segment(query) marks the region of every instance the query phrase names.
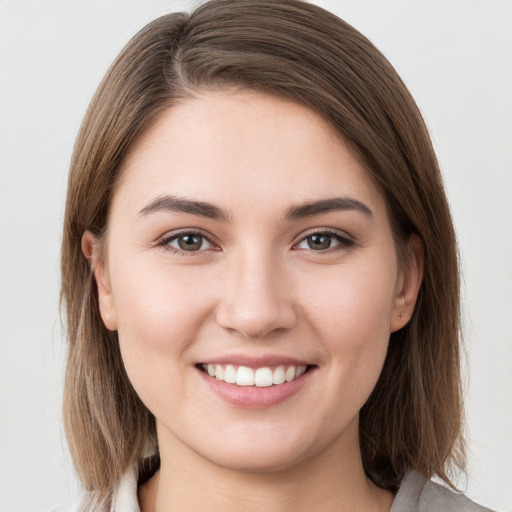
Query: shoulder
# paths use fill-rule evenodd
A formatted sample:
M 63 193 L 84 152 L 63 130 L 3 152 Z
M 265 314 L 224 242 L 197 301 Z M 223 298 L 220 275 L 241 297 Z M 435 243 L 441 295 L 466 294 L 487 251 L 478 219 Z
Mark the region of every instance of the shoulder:
M 462 494 L 450 490 L 445 487 L 425 478 L 424 476 L 416 472 L 408 472 L 404 478 L 392 506 L 390 512 L 492 512 L 490 509 L 483 507 L 473 502 Z

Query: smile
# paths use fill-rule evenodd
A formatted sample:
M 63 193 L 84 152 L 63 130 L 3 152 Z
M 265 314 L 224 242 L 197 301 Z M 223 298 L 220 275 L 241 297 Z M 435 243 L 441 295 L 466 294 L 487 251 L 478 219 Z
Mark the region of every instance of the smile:
M 215 379 L 239 386 L 245 386 L 266 387 L 275 386 L 293 381 L 303 375 L 307 370 L 309 366 L 303 365 L 296 365 L 278 366 L 273 369 L 270 367 L 251 368 L 246 366 L 238 366 L 230 364 L 203 364 L 199 367 Z

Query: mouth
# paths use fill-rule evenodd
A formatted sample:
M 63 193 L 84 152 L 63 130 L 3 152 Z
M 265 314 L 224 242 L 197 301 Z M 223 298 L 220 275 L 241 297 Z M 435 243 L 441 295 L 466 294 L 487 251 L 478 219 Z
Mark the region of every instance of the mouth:
M 296 380 L 312 369 L 316 365 L 281 365 L 272 367 L 268 366 L 253 368 L 231 364 L 215 364 L 199 363 L 196 367 L 216 380 L 237 386 L 244 387 L 259 387 L 259 388 L 279 386 Z

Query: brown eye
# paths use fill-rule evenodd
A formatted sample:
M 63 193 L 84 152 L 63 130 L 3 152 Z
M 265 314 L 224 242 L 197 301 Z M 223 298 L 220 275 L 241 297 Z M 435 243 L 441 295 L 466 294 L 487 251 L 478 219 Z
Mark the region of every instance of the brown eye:
M 348 248 L 354 245 L 354 241 L 341 233 L 325 231 L 320 231 L 315 233 L 312 233 L 302 239 L 295 247 L 297 249 L 304 249 L 317 252 L 326 251 L 333 249 L 337 249 Z
M 177 238 L 180 249 L 187 251 L 195 251 L 200 250 L 202 243 L 202 237 L 194 235 L 184 235 Z
M 173 236 L 164 243 L 172 249 L 188 252 L 196 252 L 212 248 L 212 243 L 204 236 L 200 234 L 196 233 L 184 233 Z
M 308 247 L 314 250 L 325 250 L 331 247 L 332 241 L 332 236 L 327 234 L 315 234 L 309 236 L 306 238 Z

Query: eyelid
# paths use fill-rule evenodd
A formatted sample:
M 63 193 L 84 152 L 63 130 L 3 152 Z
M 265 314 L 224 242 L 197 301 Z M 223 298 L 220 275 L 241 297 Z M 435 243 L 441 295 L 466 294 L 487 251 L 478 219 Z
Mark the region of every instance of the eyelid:
M 355 246 L 356 242 L 352 236 L 345 232 L 334 228 L 323 228 L 313 228 L 301 233 L 293 245 L 292 249 L 299 250 L 308 250 L 306 249 L 298 249 L 297 246 L 307 238 L 313 235 L 330 235 L 340 243 L 335 246 L 324 250 L 315 251 L 312 249 L 309 250 L 312 252 L 324 253 L 336 250 L 342 248 L 349 248 Z
M 156 241 L 155 245 L 173 253 L 178 255 L 195 256 L 204 254 L 205 251 L 220 250 L 220 245 L 215 237 L 199 228 L 183 228 L 171 231 L 170 231 L 159 237 Z M 204 249 L 197 251 L 184 251 L 171 246 L 168 244 L 181 235 L 197 235 L 206 239 L 209 243 L 213 245 L 213 248 Z
M 165 233 L 157 239 L 155 245 L 179 255 L 193 256 L 201 255 L 206 251 L 217 250 L 221 250 L 220 244 L 214 236 L 199 228 L 182 228 Z M 352 236 L 345 232 L 334 228 L 313 228 L 301 233 L 293 244 L 292 249 L 297 250 L 308 250 L 306 249 L 298 249 L 297 246 L 310 236 L 317 234 L 323 234 L 330 235 L 336 239 L 339 243 L 333 247 L 325 250 L 314 251 L 313 249 L 309 249 L 312 252 L 324 253 L 336 250 L 339 248 L 349 248 L 355 246 L 356 243 Z M 181 235 L 185 234 L 192 235 L 198 235 L 205 238 L 209 243 L 213 245 L 213 248 L 198 250 L 200 251 L 183 251 L 169 245 L 169 242 Z

